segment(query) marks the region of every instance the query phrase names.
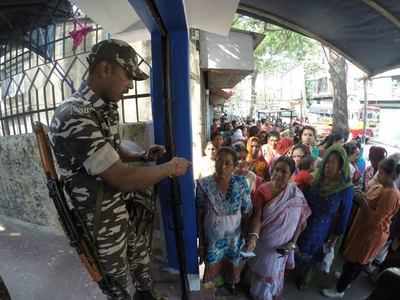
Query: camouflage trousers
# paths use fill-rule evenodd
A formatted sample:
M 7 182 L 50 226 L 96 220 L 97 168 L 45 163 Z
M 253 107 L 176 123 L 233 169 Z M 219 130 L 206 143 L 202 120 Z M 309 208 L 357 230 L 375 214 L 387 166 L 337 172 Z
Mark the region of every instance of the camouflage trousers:
M 102 204 L 100 218 L 97 225 L 94 224 L 94 214 L 86 214 L 86 221 L 89 228 L 95 238 L 97 251 L 101 265 L 110 283 L 108 287 L 101 287 L 108 300 L 131 300 L 128 288 L 128 278 L 130 274 L 134 285 L 137 290 L 150 290 L 152 287 L 152 278 L 150 274 L 150 244 L 154 211 L 152 206 L 144 205 L 141 200 L 144 198 L 151 201 L 151 193 L 136 193 L 120 194 L 113 195 L 111 200 L 104 199 Z
M 136 290 L 142 291 L 151 290 L 153 283 L 150 271 L 151 240 L 152 236 L 153 220 L 153 212 L 149 210 L 141 204 L 134 203 L 129 211 L 131 220 L 131 232 L 128 237 L 128 251 L 129 271 Z

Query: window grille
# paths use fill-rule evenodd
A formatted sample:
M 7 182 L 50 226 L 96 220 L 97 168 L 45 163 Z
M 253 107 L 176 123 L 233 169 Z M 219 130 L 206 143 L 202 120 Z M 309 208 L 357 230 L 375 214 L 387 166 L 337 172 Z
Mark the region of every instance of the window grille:
M 92 30 L 87 34 L 81 44 L 73 52 L 72 45 L 72 40 L 69 34 L 74 28 L 74 19 L 36 29 L 30 32 L 22 43 L 16 44 L 10 40 L 7 44 L 0 44 L 0 136 L 25 134 L 32 132 L 32 122 L 39 121 L 49 125 L 56 106 L 73 93 L 87 76 L 88 68 L 86 57 L 92 46 L 99 41 L 107 38 L 107 33 L 99 26 L 86 17 L 81 17 L 78 21 L 92 26 Z M 134 81 L 132 90 L 122 98 L 119 104 L 120 119 L 122 123 L 146 121 L 151 120 L 150 79 L 143 81 Z M 140 62 L 140 68 L 150 75 L 150 65 L 141 57 Z

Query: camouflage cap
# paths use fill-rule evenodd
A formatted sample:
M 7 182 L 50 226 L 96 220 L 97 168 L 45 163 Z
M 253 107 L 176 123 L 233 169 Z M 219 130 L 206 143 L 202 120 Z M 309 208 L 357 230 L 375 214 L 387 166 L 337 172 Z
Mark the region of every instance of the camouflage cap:
M 91 52 L 87 58 L 89 65 L 102 60 L 112 61 L 116 63 L 126 70 L 131 77 L 136 80 L 146 80 L 149 76 L 139 69 L 138 60 L 138 55 L 134 49 L 127 43 L 121 40 L 113 39 L 107 39 L 109 40 L 104 40 L 96 44 L 92 47 Z

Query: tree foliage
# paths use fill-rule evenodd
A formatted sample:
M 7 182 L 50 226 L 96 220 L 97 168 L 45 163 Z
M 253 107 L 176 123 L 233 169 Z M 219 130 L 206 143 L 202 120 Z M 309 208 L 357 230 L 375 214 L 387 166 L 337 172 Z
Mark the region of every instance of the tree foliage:
M 305 72 L 306 95 L 310 93 L 310 87 L 307 83 L 307 78 L 317 72 L 323 69 L 321 62 L 321 44 L 318 42 L 293 31 L 249 17 L 241 15 L 236 15 L 233 23 L 232 28 L 264 34 L 265 36 L 263 40 L 254 52 L 255 68 L 252 79 L 252 91 L 250 116 L 253 115 L 256 99 L 255 81 L 258 74 L 263 73 L 285 73 L 297 66 L 303 65 Z M 329 71 L 332 83 L 333 91 L 333 118 L 334 128 L 348 129 L 347 103 L 346 76 L 346 63 L 344 58 L 333 54 L 329 58 Z M 305 96 L 309 100 L 310 95 Z
M 257 93 L 255 84 L 258 74 L 265 73 L 271 74 L 276 73 L 283 74 L 300 65 L 303 65 L 306 76 L 319 70 L 320 62 L 315 59 L 319 57 L 320 47 L 319 43 L 302 35 L 275 25 L 268 23 L 249 17 L 241 15 L 236 15 L 233 23 L 232 28 L 263 34 L 264 38 L 254 51 L 255 69 L 252 75 L 252 81 L 250 110 L 249 117 L 253 116 L 257 100 Z
M 296 66 L 300 64 L 304 64 L 306 70 L 316 68 L 315 55 L 319 50 L 319 43 L 302 35 L 275 25 L 245 16 L 240 15 L 236 15 L 233 23 L 232 28 L 264 34 L 265 36 L 263 40 L 254 52 L 256 68 L 259 72 L 275 72 L 284 73 Z

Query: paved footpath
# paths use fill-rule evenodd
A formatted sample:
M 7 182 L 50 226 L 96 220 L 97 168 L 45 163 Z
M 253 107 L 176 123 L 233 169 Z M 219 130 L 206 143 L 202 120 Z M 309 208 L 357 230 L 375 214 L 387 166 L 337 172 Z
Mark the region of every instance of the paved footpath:
M 69 246 L 66 238 L 62 235 L 53 232 L 44 227 L 18 221 L 0 215 L 0 272 L 9 290 L 12 300 L 106 300 L 104 296 L 90 279 L 81 266 L 78 258 L 73 249 Z M 156 283 L 157 290 L 164 295 L 168 295 L 168 300 L 179 300 L 179 286 L 177 277 L 162 271 L 162 265 L 156 261 L 152 267 Z M 333 281 L 325 278 L 317 281 L 308 291 L 298 292 L 289 277 L 285 290 L 284 299 L 289 300 L 319 300 L 326 299 L 319 294 L 319 287 L 331 285 Z M 348 300 L 364 300 L 371 290 L 371 285 L 365 276 L 356 281 L 343 299 Z M 215 300 L 229 300 L 234 299 L 243 300 L 248 298 L 240 296 L 218 296 Z M 207 296 L 200 299 L 213 300 L 212 296 Z

